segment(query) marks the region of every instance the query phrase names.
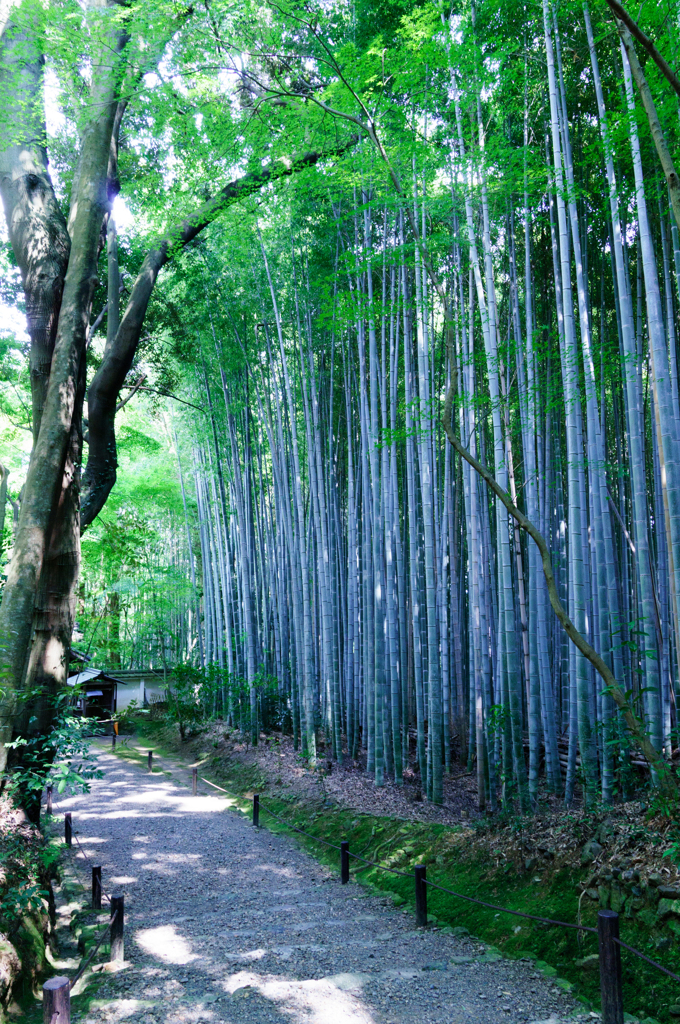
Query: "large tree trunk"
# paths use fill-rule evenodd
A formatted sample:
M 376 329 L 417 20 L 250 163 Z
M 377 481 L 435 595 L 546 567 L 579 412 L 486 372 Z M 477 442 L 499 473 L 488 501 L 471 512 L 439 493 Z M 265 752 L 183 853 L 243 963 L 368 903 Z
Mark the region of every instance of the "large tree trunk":
M 0 462 L 0 556 L 2 555 L 4 548 L 3 540 L 6 511 L 8 496 L 8 487 L 9 473 L 6 467 Z
M 55 196 L 48 169 L 43 102 L 43 78 L 44 60 L 36 38 L 37 27 L 19 12 L 7 23 L 0 44 L 0 80 L 4 103 L 11 105 L 4 112 L 4 123 L 12 126 L 12 134 L 0 139 L 0 190 L 14 255 L 20 270 L 25 294 L 27 327 L 31 342 L 30 353 L 33 435 L 37 441 L 46 396 L 64 282 L 70 249 L 70 240 L 65 221 Z
M 72 200 L 69 230 L 73 244 L 65 279 L 49 379 L 38 432 L 28 472 L 10 567 L 0 610 L 0 668 L 5 674 L 7 690 L 0 715 L 0 769 L 6 763 L 4 744 L 11 734 L 16 694 L 22 681 L 33 620 L 34 604 L 52 528 L 63 491 L 64 476 L 72 431 L 78 422 L 78 396 L 91 300 L 96 281 L 101 228 L 107 205 L 107 166 L 118 91 L 117 60 L 111 57 L 120 54 L 127 40 L 118 22 L 112 19 L 108 25 L 102 24 L 103 43 L 107 50 L 91 88 L 90 107 L 100 113 L 85 126 Z M 109 12 L 105 7 L 96 12 L 104 22 Z
M 2 77 L 9 87 L 8 94 L 16 98 L 10 122 L 14 127 L 14 137 L 3 139 L 0 155 L 0 189 L 13 251 L 21 272 L 26 304 L 27 326 L 31 341 L 30 356 L 32 399 L 32 421 L 34 440 L 38 438 L 46 396 L 63 289 L 70 249 L 70 238 L 50 180 L 44 143 L 45 131 L 42 97 L 43 58 L 34 35 L 35 27 L 32 23 L 21 24 L 18 18 L 7 23 L 0 46 Z M 37 626 L 43 635 L 33 650 L 38 665 L 47 657 L 47 645 L 44 639 L 44 625 L 52 616 L 45 607 L 47 597 L 54 584 L 52 571 L 41 580 Z M 20 685 L 26 654 L 17 657 L 15 683 Z M 20 724 L 25 725 L 35 710 L 24 706 Z M 60 499 L 60 514 L 64 514 L 64 502 Z M 7 476 L 4 472 L 3 483 L 6 492 Z M 43 720 L 41 711 L 35 718 Z
M 68 672 L 70 643 L 74 623 L 77 585 L 80 567 L 80 517 L 79 513 L 80 467 L 82 452 L 82 412 L 85 384 L 85 367 L 82 359 L 74 413 L 61 486 L 49 531 L 42 570 L 34 607 L 33 632 L 24 683 L 25 691 L 35 694 L 15 721 L 15 732 L 19 726 L 23 734 L 45 734 L 49 729 L 54 709 L 54 697 L 65 684 Z

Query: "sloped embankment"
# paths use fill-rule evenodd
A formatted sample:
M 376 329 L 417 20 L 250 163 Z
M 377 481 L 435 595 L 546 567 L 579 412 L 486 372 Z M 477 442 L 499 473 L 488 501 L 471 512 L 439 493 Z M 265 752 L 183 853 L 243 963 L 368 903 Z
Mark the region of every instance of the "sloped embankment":
M 32 1000 L 44 977 L 52 972 L 47 957 L 47 948 L 51 938 L 54 924 L 50 872 L 56 854 L 54 850 L 44 846 L 40 830 L 29 823 L 21 812 L 5 797 L 0 802 L 0 1020 L 20 1012 L 22 1007 Z

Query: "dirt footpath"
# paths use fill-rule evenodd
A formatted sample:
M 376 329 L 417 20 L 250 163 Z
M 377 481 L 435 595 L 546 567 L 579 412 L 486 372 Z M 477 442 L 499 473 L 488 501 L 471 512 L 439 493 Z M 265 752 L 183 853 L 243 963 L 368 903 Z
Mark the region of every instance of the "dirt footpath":
M 54 813 L 73 812 L 73 828 L 83 850 L 74 845 L 75 863 L 84 881 L 89 875 L 88 859 L 102 866 L 105 892 L 125 895 L 127 968 L 106 978 L 90 1011 L 73 1014 L 83 1024 L 107 1024 L 127 1020 L 142 1024 L 222 1024 L 483 1024 L 566 1020 L 574 1011 L 573 1001 L 537 972 L 530 961 L 508 961 L 486 954 L 481 943 L 415 927 L 412 910 L 396 910 L 352 881 L 346 886 L 288 839 L 256 828 L 230 809 L 231 801 L 200 784 L 198 796 L 191 795 L 188 774 L 173 768 L 172 780 L 159 772 L 152 775 L 105 752 L 99 752 L 104 778 L 93 781 L 91 793 L 60 799 Z

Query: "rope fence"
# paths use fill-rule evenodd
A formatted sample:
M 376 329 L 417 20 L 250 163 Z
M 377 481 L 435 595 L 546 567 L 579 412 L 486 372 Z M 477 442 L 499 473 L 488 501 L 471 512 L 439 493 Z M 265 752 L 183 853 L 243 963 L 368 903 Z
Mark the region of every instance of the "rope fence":
M 92 910 L 102 910 L 102 895 L 110 905 L 110 919 L 97 933 L 95 945 L 72 977 L 58 976 L 50 979 L 43 984 L 43 1024 L 70 1024 L 71 1018 L 70 994 L 74 987 L 92 963 L 107 935 L 110 939 L 110 963 L 123 965 L 124 961 L 124 895 L 108 895 L 102 888 L 101 876 L 102 866 L 94 865 L 73 830 L 72 812 L 64 812 L 64 845 L 69 854 L 76 876 L 79 874 L 77 861 L 74 856 L 73 843 L 74 838 L 82 856 L 90 864 L 92 872 Z M 53 792 L 51 784 L 46 790 L 46 807 L 48 814 L 52 815 Z
M 43 986 L 43 1024 L 71 1024 L 71 1008 L 70 1001 L 71 991 L 93 961 L 108 933 L 110 940 L 110 963 L 123 965 L 124 961 L 124 896 L 111 896 L 111 910 L 110 919 L 98 933 L 96 942 L 87 959 L 82 962 L 74 975 L 70 978 L 60 976 L 49 979 Z
M 597 928 L 530 914 L 484 901 L 455 891 L 427 879 L 425 865 L 416 865 L 413 872 L 405 872 L 350 852 L 348 842 L 344 841 L 338 846 L 290 823 L 261 803 L 258 793 L 253 798 L 253 825 L 259 827 L 260 810 L 269 815 L 291 830 L 325 846 L 339 851 L 341 855 L 341 883 L 349 882 L 349 862 L 351 858 L 365 865 L 402 877 L 413 878 L 415 883 L 416 925 L 425 927 L 428 921 L 427 906 L 427 887 L 443 892 L 454 897 L 492 910 L 544 924 L 597 935 L 598 940 L 603 1024 L 623 1024 L 623 1003 L 620 949 L 624 948 L 679 983 L 680 977 L 640 951 L 619 938 L 619 914 L 610 910 L 599 910 Z
M 680 977 L 647 956 L 640 951 L 619 939 L 618 938 L 614 940 L 618 945 L 626 949 L 640 958 L 658 969 L 665 974 L 677 981 L 680 982 Z
M 349 857 L 362 863 L 367 866 L 373 866 L 393 874 L 404 877 L 413 877 L 411 873 L 402 871 L 398 869 L 380 864 L 379 862 L 372 861 L 350 851 L 348 851 Z
M 680 977 L 619 937 L 619 914 L 610 910 L 598 910 L 597 928 L 530 914 L 495 904 L 460 893 L 427 879 L 425 865 L 415 865 L 413 872 L 402 871 L 351 852 L 345 839 L 339 845 L 314 835 L 292 823 L 261 803 L 259 794 L 254 794 L 252 804 L 252 825 L 258 828 L 261 810 L 288 829 L 340 854 L 341 881 L 344 885 L 350 881 L 350 859 L 369 867 L 414 880 L 415 892 L 416 926 L 428 925 L 427 900 L 427 887 L 473 904 L 542 924 L 598 935 L 602 1024 L 623 1024 L 623 1000 L 620 949 L 625 949 L 679 983 Z M 70 991 L 94 959 L 108 931 L 111 938 L 111 962 L 124 962 L 124 896 L 110 896 L 103 891 L 101 883 L 101 867 L 94 864 L 75 835 L 76 842 L 84 858 L 92 866 L 92 904 L 94 909 L 101 909 L 102 895 L 110 902 L 111 919 L 99 933 L 94 948 L 72 979 L 52 978 L 43 985 L 43 1024 L 70 1024 Z M 72 854 L 73 827 L 71 811 L 64 814 L 64 837 L 66 846 Z M 239 796 L 200 776 L 202 782 L 238 800 Z M 192 770 L 192 792 L 197 796 L 198 770 L 195 766 Z M 52 807 L 52 789 L 48 786 L 47 805 L 50 814 Z M 152 755 L 149 751 L 148 770 L 152 771 Z
M 593 934 L 597 934 L 597 929 L 593 927 L 550 919 L 539 916 L 529 914 L 500 906 L 458 893 L 448 888 L 439 885 L 426 879 L 425 883 L 430 887 L 451 895 L 457 898 L 483 906 L 490 909 L 546 924 L 574 929 L 580 931 L 588 932 Z
M 110 905 L 111 901 L 111 896 L 102 888 L 101 881 L 101 866 L 95 866 L 78 839 L 77 835 L 74 835 L 77 844 L 85 860 L 90 864 L 92 871 L 92 881 L 93 903 L 96 909 L 101 909 L 101 899 L 104 898 Z M 95 891 L 98 890 L 98 895 Z
M 87 960 L 83 962 L 74 976 L 69 981 L 69 989 L 72 989 L 83 974 L 94 958 L 99 949 L 102 942 L 106 934 L 110 934 L 115 922 L 117 922 L 119 915 L 119 909 L 111 918 L 110 922 L 103 927 L 100 931 L 96 944 L 92 950 Z
M 102 866 L 94 865 L 72 828 L 71 815 L 68 811 L 65 815 L 65 845 L 71 859 L 74 870 L 78 875 L 78 865 L 73 855 L 72 841 L 74 838 L 85 860 L 90 864 L 91 870 L 92 902 L 93 909 L 100 910 L 102 906 L 102 896 L 110 905 L 112 898 L 102 888 L 101 876 Z
M 260 809 L 264 810 L 268 814 L 280 822 L 293 831 L 297 832 L 304 835 L 310 835 L 303 830 L 292 825 L 276 814 L 272 811 L 260 805 Z M 340 851 L 342 849 L 339 845 L 331 843 L 318 837 L 311 837 L 321 844 L 327 847 Z

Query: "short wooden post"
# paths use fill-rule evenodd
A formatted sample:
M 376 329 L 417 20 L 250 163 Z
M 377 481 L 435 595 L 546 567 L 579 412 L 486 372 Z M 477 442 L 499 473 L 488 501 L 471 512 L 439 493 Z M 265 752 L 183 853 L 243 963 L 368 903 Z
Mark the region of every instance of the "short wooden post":
M 67 846 L 72 847 L 72 816 L 71 812 L 66 812 L 64 816 L 64 828 L 65 842 Z
M 93 909 L 100 910 L 102 906 L 102 886 L 101 882 L 102 870 L 101 866 L 92 866 L 92 903 Z
M 114 731 L 112 734 L 112 750 L 115 751 L 116 747 L 116 734 Z
M 47 980 L 43 986 L 43 1024 L 70 1024 L 70 985 L 68 977 L 58 976 Z
M 192 791 L 193 795 L 197 795 L 198 772 L 198 768 L 192 768 Z
M 46 789 L 46 812 L 48 815 L 52 815 L 53 785 L 49 784 Z
M 623 1004 L 620 947 L 617 941 L 619 934 L 619 915 L 615 912 L 607 909 L 598 911 L 598 936 L 602 1015 L 602 1024 L 623 1024 Z
M 153 770 L 153 751 L 149 750 L 148 753 L 148 771 L 151 773 Z
M 253 827 L 259 827 L 259 794 L 255 794 L 253 797 Z
M 348 884 L 350 876 L 349 859 L 349 841 L 341 841 L 341 884 Z
M 111 949 L 110 958 L 111 962 L 124 962 L 124 896 L 111 896 L 111 925 L 110 929 L 111 937 Z
M 417 865 L 414 870 L 415 878 L 416 923 L 417 927 L 423 927 L 427 925 L 427 903 L 426 880 L 426 869 L 425 865 Z

